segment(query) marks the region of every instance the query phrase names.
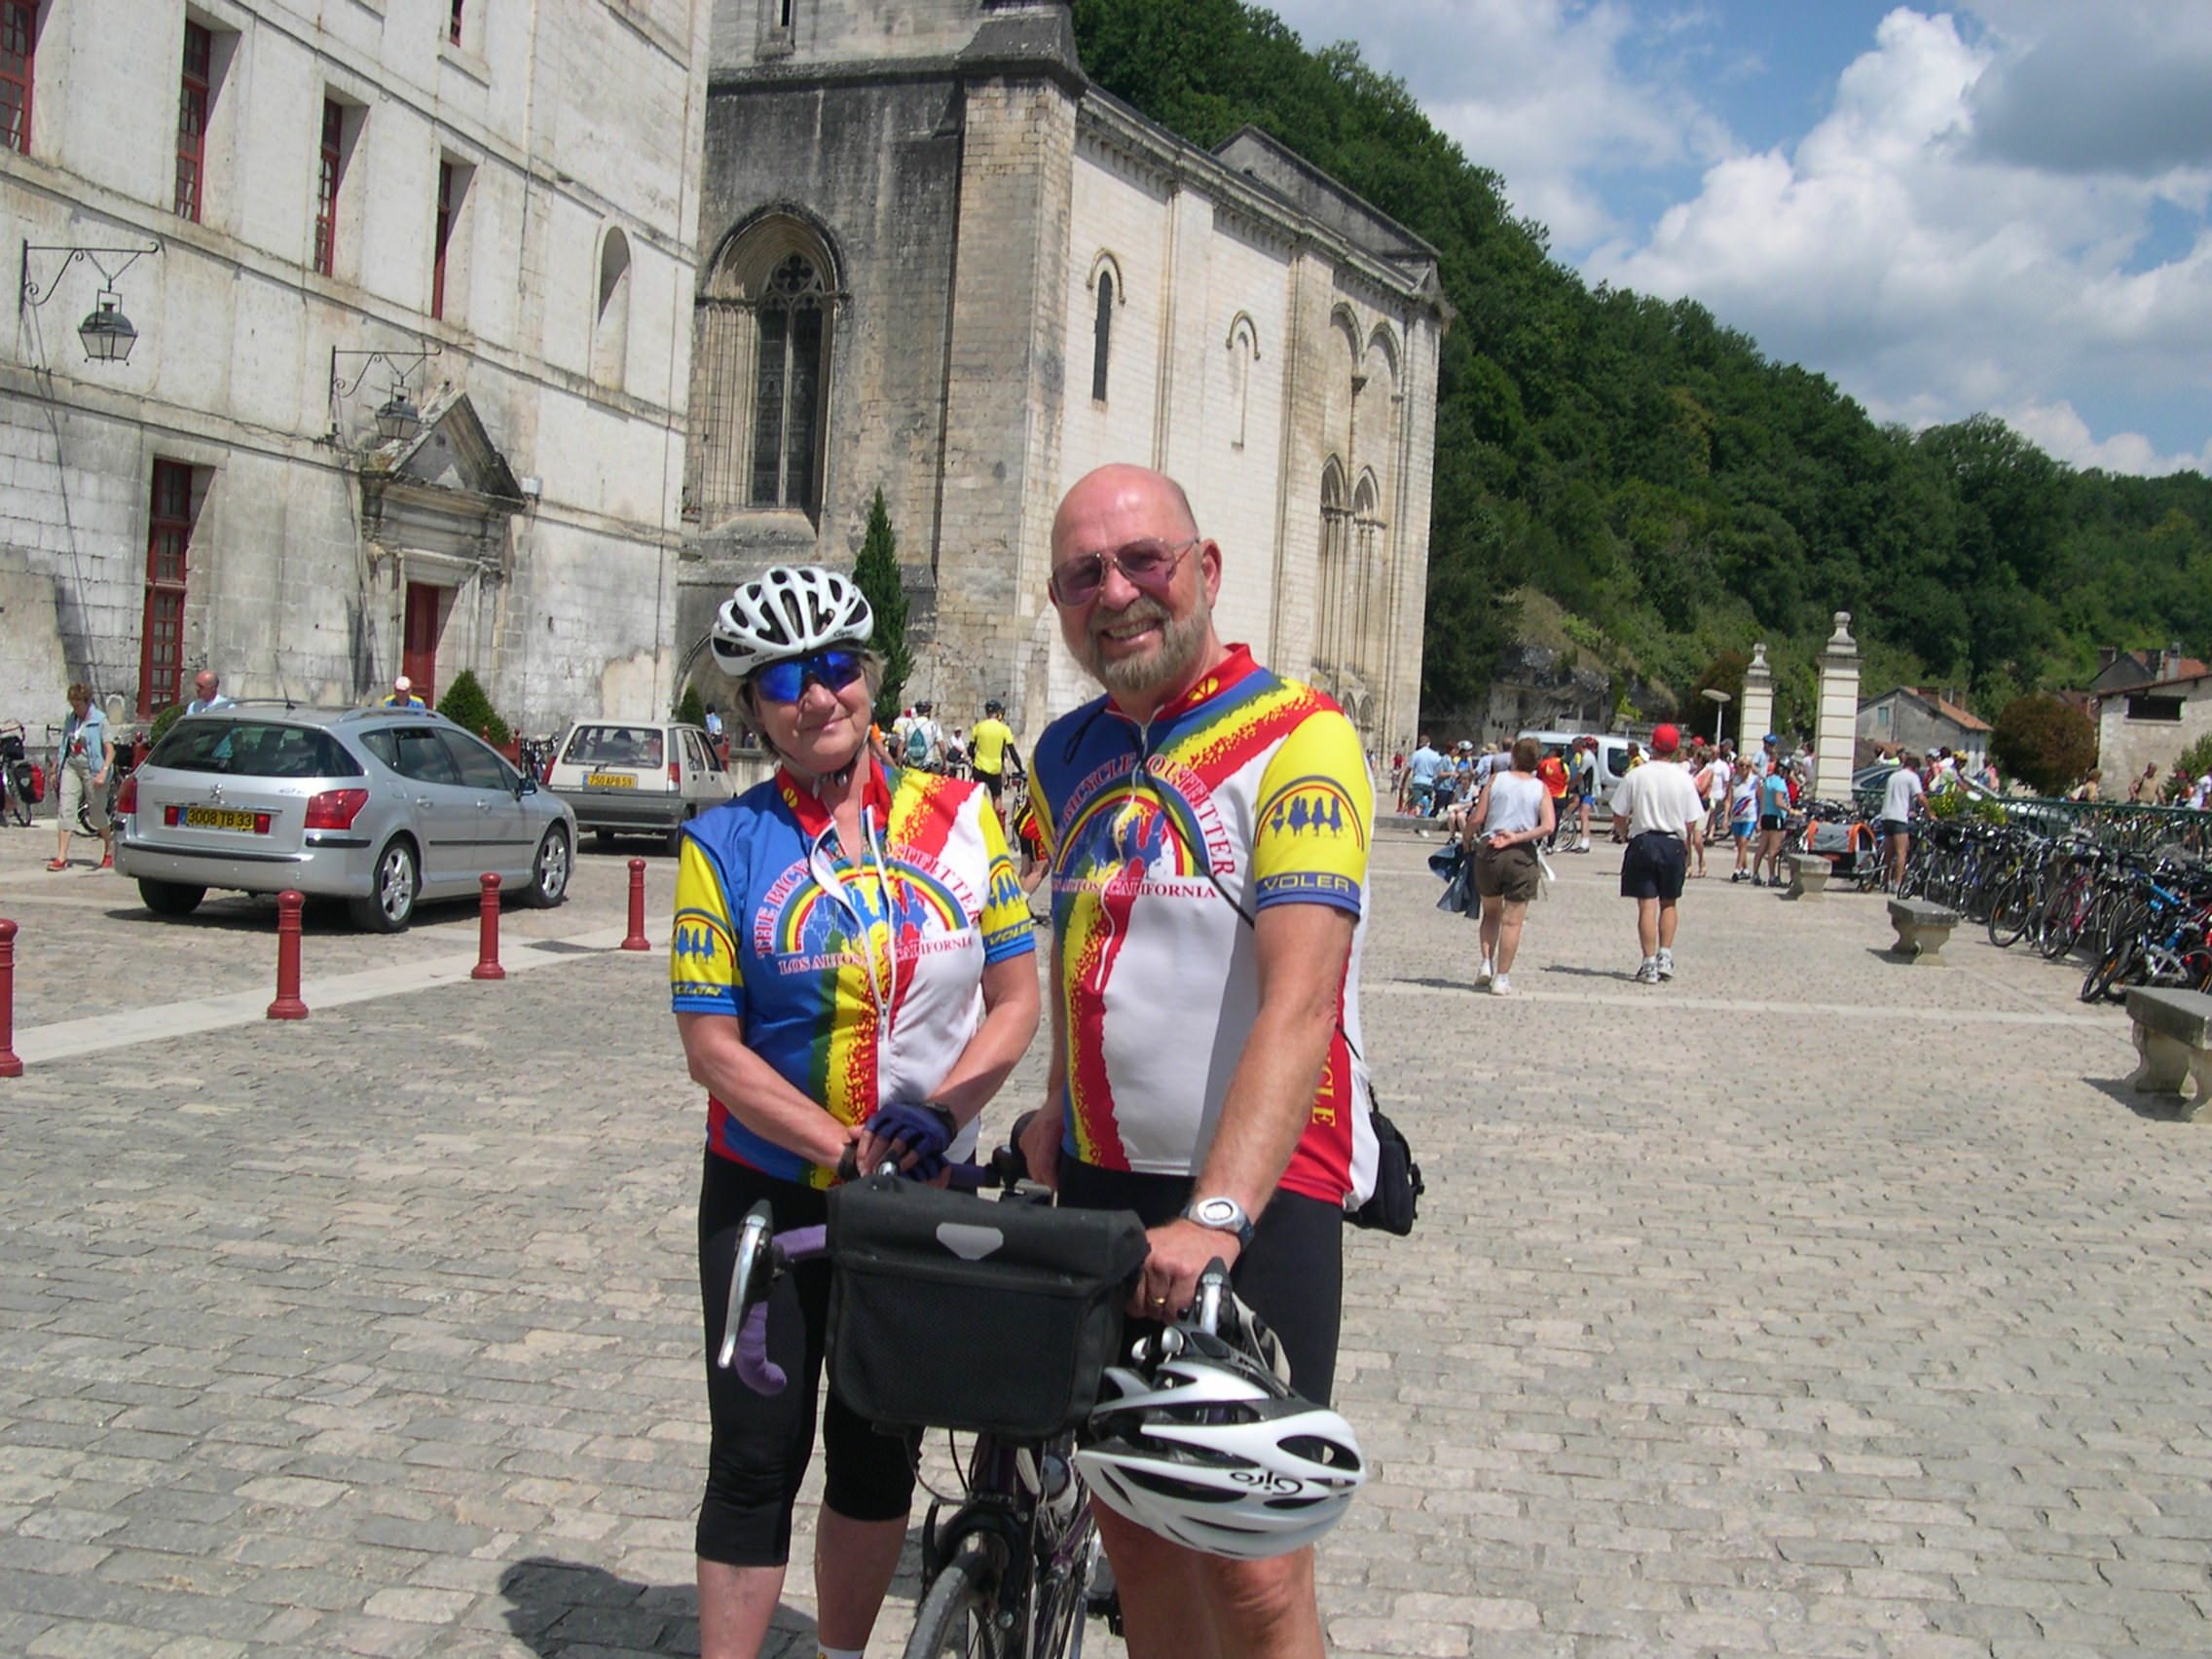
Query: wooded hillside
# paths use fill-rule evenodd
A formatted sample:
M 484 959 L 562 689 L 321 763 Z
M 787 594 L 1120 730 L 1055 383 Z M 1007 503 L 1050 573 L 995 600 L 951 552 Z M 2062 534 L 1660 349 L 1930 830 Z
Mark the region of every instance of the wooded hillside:
M 2153 480 L 2068 468 L 1988 415 L 1915 433 L 1877 424 L 1823 376 L 1762 356 L 1755 342 L 1695 305 L 1591 286 L 1549 256 L 1544 227 L 1511 215 L 1498 179 L 1431 127 L 1400 81 L 1373 72 L 1348 44 L 1309 53 L 1275 17 L 1233 0 L 1074 0 L 1081 59 L 1096 82 L 1192 141 L 1211 147 L 1248 122 L 1284 142 L 1435 245 L 1456 320 L 1443 345 L 1422 706 L 1434 716 L 1477 700 L 1517 622 L 1510 595 L 1525 584 L 1557 601 L 1595 659 L 1684 700 L 1720 654 L 1765 638 L 1777 669 L 1780 719 L 1809 716 L 1814 659 L 1835 608 L 1853 611 L 1870 691 L 1902 682 L 1955 684 L 1987 719 L 2019 690 L 2083 684 L 2094 671 L 2097 645 L 2182 645 L 2212 657 L 2212 481 L 2194 473 Z

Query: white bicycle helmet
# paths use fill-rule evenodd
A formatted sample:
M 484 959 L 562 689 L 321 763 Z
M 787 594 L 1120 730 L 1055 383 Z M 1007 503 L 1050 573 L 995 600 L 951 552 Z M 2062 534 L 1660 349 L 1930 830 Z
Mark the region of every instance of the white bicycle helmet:
M 865 647 L 872 633 L 872 612 L 866 600 L 850 577 L 823 568 L 776 566 L 756 579 L 740 585 L 719 610 L 711 635 L 714 657 L 730 676 L 741 679 L 767 664 L 841 643 Z
M 1309 1545 L 1340 1521 L 1367 1472 L 1353 1433 L 1342 1415 L 1300 1397 L 1275 1376 L 1217 1338 L 1172 1326 L 1150 1346 L 1157 1354 L 1135 1368 L 1110 1367 L 1089 1424 L 1096 1441 L 1078 1452 L 1077 1460 L 1094 1498 L 1119 1515 L 1172 1542 L 1207 1554 L 1250 1561 L 1275 1556 Z

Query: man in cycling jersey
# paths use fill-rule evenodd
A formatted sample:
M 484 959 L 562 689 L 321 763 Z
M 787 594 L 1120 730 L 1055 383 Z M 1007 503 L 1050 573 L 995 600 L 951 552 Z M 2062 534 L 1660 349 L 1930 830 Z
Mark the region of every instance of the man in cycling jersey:
M 1150 1228 L 1151 1251 L 1130 1312 L 1162 1321 L 1188 1305 L 1207 1261 L 1222 1258 L 1242 1296 L 1281 1337 L 1299 1394 L 1328 1403 L 1341 1315 L 1343 1212 L 1372 1191 L 1375 1149 L 1360 1056 L 1356 964 L 1365 895 L 1373 793 L 1354 727 L 1325 695 L 1278 678 L 1217 635 L 1211 613 L 1222 581 L 1223 551 L 1199 532 L 1182 488 L 1158 472 L 1118 464 L 1088 474 L 1062 501 L 1052 528 L 1051 590 L 1070 651 L 1108 694 L 1052 723 L 1031 752 L 1032 797 L 1051 858 L 1054 933 L 1051 1092 L 1022 1145 L 1032 1171 L 1057 1184 L 1063 1204 L 1136 1209 Z M 1132 1659 L 1175 1659 L 1225 1652 L 1317 1659 L 1322 1649 L 1309 1548 L 1257 1562 L 1198 1554 L 1102 1510 L 1097 1520 L 1117 1576 Z

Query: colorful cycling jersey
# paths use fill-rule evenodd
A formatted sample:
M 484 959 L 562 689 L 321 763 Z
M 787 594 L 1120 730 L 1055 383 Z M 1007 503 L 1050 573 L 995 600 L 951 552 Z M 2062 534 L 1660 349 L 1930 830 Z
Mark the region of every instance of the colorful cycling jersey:
M 1057 1082 L 1071 1156 L 1089 1165 L 1147 1173 L 1194 1174 L 1212 1136 L 1227 1087 L 1252 1028 L 1259 995 L 1251 915 L 1278 903 L 1325 903 L 1359 917 L 1339 1002 L 1339 1020 L 1308 1124 L 1279 1185 L 1329 1203 L 1361 1202 L 1373 1189 L 1375 1149 L 1358 1044 L 1357 968 L 1364 918 L 1372 791 L 1356 730 L 1326 696 L 1259 668 L 1244 645 L 1231 645 L 1227 659 L 1144 727 L 1100 699 L 1053 723 L 1033 750 L 1031 798 L 1051 851 L 1054 926 L 1053 989 L 1065 1037 L 1065 1069 Z
M 1033 951 L 1032 922 L 987 794 L 974 784 L 914 769 L 888 770 L 872 763 L 862 813 L 870 844 L 858 858 L 843 858 L 829 811 L 786 771 L 690 823 L 682 836 L 670 961 L 672 1003 L 678 1013 L 729 1014 L 741 1022 L 744 1043 L 796 1088 L 847 1124 L 862 1122 L 883 1104 L 929 1099 L 977 1028 L 984 1013 L 979 978 L 986 964 Z M 833 1173 L 748 1129 L 721 1101 L 709 1095 L 708 1142 L 714 1151 L 775 1177 L 827 1187 Z

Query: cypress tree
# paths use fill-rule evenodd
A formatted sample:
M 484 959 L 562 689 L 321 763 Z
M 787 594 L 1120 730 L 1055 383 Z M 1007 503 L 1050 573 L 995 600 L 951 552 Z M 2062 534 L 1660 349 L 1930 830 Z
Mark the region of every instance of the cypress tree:
M 885 659 L 886 669 L 873 705 L 877 723 L 887 728 L 900 712 L 902 694 L 914 667 L 905 644 L 907 608 L 893 532 L 882 490 L 878 487 L 871 501 L 865 536 L 853 572 L 855 581 L 869 604 L 873 616 L 872 647 Z

